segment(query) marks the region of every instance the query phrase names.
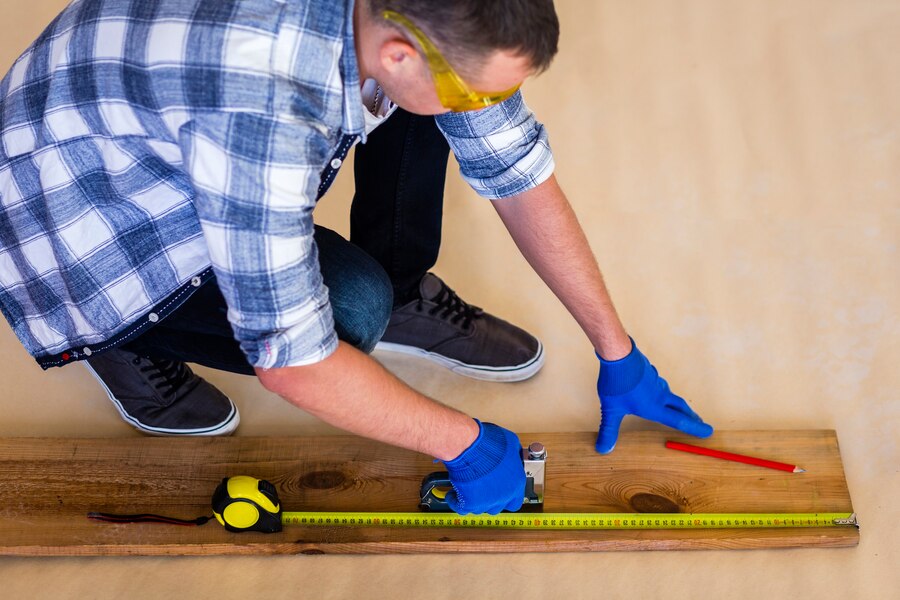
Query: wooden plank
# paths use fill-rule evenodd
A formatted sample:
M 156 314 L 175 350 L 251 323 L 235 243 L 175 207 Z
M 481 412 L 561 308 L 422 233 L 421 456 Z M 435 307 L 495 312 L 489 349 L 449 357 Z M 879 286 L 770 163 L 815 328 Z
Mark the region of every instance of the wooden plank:
M 155 555 L 488 552 L 767 548 L 856 546 L 860 537 L 856 528 L 665 531 L 538 531 L 288 527 L 280 534 L 230 533 L 214 522 L 198 528 L 151 524 L 105 524 L 87 520 L 88 511 L 123 513 L 151 512 L 184 519 L 210 514 L 210 495 L 223 477 L 246 473 L 275 483 L 285 510 L 376 511 L 415 511 L 421 477 L 438 468 L 428 457 L 351 436 L 297 438 L 258 438 L 0 439 L 0 555 Z M 545 512 L 853 512 L 834 431 L 808 431 L 723 431 L 702 442 L 659 431 L 625 432 L 612 455 L 600 456 L 593 451 L 593 433 L 521 434 L 522 442 L 541 441 L 548 447 Z M 662 445 L 666 439 L 675 439 L 796 464 L 808 469 L 806 473 L 793 474 L 668 450 Z

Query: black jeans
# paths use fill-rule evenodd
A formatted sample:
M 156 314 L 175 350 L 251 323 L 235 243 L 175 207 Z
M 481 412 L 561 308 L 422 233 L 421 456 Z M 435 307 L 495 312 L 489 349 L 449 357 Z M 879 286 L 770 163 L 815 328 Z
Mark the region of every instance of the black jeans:
M 432 117 L 418 116 L 399 110 L 371 134 L 366 144 L 357 146 L 355 161 L 356 192 L 351 209 L 351 242 L 330 230 L 317 226 L 315 236 L 324 281 L 328 287 L 338 338 L 370 353 L 383 334 L 392 307 L 406 303 L 423 275 L 435 264 L 439 252 L 444 186 L 449 148 Z M 200 288 L 179 308 L 141 336 L 123 345 L 125 349 L 146 356 L 197 363 L 211 368 L 250 375 L 255 373 L 240 349 L 226 316 L 227 306 L 213 279 Z
M 355 177 L 356 191 L 351 209 L 351 241 L 375 259 L 386 271 L 393 285 L 395 307 L 407 303 L 416 290 L 420 279 L 436 262 L 440 246 L 444 189 L 449 151 L 449 146 L 431 116 L 418 116 L 399 109 L 386 122 L 373 131 L 365 144 L 356 146 L 355 163 Z

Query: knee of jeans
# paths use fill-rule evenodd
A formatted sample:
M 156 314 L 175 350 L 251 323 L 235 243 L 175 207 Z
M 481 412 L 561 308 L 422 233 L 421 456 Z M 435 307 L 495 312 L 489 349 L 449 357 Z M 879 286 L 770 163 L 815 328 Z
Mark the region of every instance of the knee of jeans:
M 356 275 L 350 290 L 346 289 L 340 298 L 332 298 L 332 306 L 335 322 L 335 327 L 339 338 L 366 353 L 372 352 L 384 333 L 391 315 L 393 300 L 392 285 L 387 275 L 380 267 Z

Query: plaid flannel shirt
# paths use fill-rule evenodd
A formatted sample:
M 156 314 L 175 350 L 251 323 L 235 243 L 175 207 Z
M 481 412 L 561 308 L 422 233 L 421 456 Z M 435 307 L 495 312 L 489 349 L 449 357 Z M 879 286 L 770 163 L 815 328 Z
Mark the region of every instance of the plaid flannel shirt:
M 355 141 L 366 140 L 352 27 L 353 0 L 74 0 L 18 59 L 0 85 L 0 308 L 26 349 L 46 368 L 89 357 L 135 337 L 176 309 L 193 291 L 214 276 L 228 304 L 228 318 L 250 363 L 264 368 L 309 364 L 326 358 L 337 346 L 327 289 L 322 282 L 314 241 L 312 211 Z M 436 117 L 469 183 L 484 197 L 501 198 L 529 189 L 549 177 L 554 166 L 546 135 L 518 94 L 501 105 L 476 112 Z

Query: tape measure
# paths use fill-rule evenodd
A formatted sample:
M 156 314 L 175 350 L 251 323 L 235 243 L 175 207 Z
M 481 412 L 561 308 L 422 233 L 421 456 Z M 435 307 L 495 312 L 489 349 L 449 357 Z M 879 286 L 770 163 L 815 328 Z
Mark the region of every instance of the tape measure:
M 215 517 L 226 529 L 236 532 L 247 531 L 280 532 L 283 525 L 335 527 L 339 526 L 378 527 L 513 529 L 526 530 L 643 530 L 668 529 L 759 528 L 797 528 L 859 526 L 855 513 L 625 513 L 504 513 L 497 515 L 460 515 L 452 513 L 392 512 L 283 512 L 275 488 L 270 482 L 246 476 L 224 478 L 214 493 L 212 503 Z
M 668 529 L 759 528 L 798 528 L 859 526 L 855 513 L 707 513 L 700 514 L 670 513 L 508 513 L 497 515 L 474 515 L 373 512 L 283 512 L 282 520 L 283 525 L 324 526 L 455 528 L 541 530 L 645 530 Z
M 236 532 L 249 531 L 259 531 L 269 533 L 281 531 L 283 518 L 281 506 L 274 485 L 267 481 L 241 475 L 223 479 L 214 492 L 212 500 L 213 513 L 217 521 L 230 531 Z

